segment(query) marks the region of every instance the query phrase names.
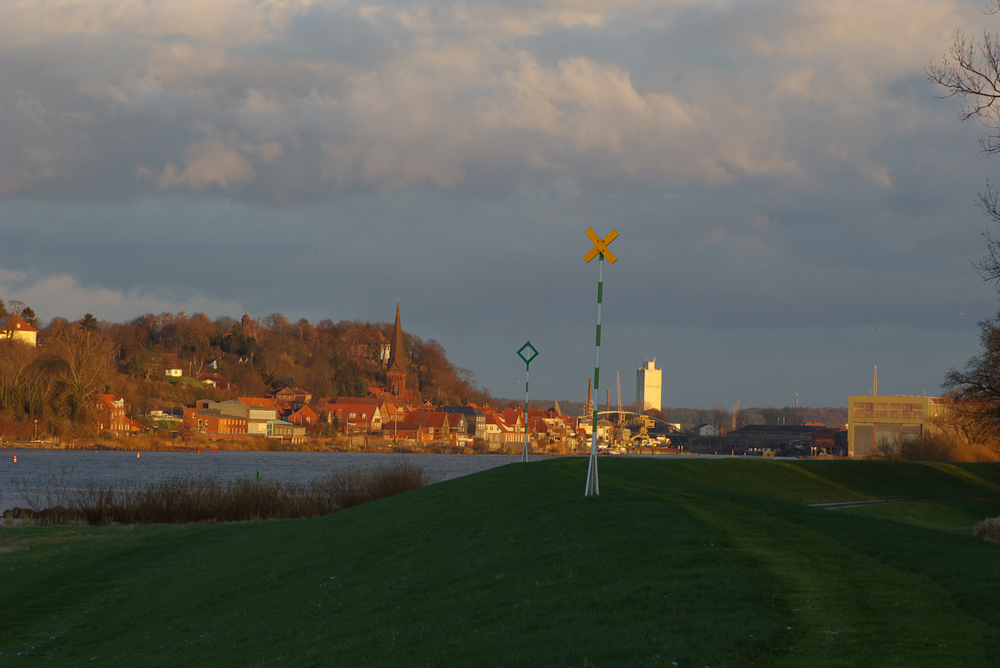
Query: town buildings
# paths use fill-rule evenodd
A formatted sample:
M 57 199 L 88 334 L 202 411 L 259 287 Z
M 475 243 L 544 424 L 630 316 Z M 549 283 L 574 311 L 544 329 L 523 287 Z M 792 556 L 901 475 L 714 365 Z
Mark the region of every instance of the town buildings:
M 728 431 L 723 446 L 730 448 L 738 448 L 749 451 L 768 451 L 792 454 L 847 456 L 847 442 L 845 430 L 840 428 L 827 427 L 820 424 L 792 425 L 767 425 L 753 424 Z
M 586 438 L 587 423 L 556 410 L 529 409 L 517 405 L 501 409 L 490 406 L 434 406 L 421 399 L 417 375 L 411 367 L 401 324 L 401 308 L 398 303 L 392 335 L 388 340 L 378 330 L 360 329 L 346 341 L 350 356 L 385 365 L 385 383 L 368 388 L 367 397 L 317 397 L 306 388 L 289 386 L 263 397 L 240 396 L 226 401 L 201 399 L 183 410 L 182 431 L 215 439 L 269 439 L 295 445 L 310 439 L 348 438 L 357 446 L 357 439 L 386 448 L 436 446 L 475 447 L 493 451 L 509 451 L 522 445 L 526 434 L 531 447 L 556 452 L 573 452 Z M 139 426 L 127 418 L 123 399 L 107 396 L 100 399 L 99 429 L 129 434 L 129 425 Z M 182 376 L 203 364 L 178 361 L 178 353 L 161 353 L 151 368 L 165 375 Z M 197 373 L 202 383 L 221 390 L 234 388 L 221 373 Z M 245 314 L 242 326 L 243 335 L 257 333 L 256 323 Z M 605 438 L 611 439 L 614 427 L 606 420 L 600 425 Z M 328 328 L 316 336 L 332 336 L 337 330 Z M 209 363 L 210 370 L 219 368 Z

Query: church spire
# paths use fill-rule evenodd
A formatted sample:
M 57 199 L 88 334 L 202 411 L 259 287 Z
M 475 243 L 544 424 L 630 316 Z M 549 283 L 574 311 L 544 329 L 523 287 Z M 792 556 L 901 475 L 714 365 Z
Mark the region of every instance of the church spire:
M 390 347 L 390 351 L 387 370 L 392 370 L 394 366 L 397 366 L 399 371 L 404 371 L 404 366 L 401 360 L 404 354 L 403 347 L 403 340 L 400 315 L 400 306 L 397 300 L 397 309 L 393 333 Z
M 387 368 L 386 391 L 397 396 L 406 389 L 405 353 L 403 341 L 403 334 L 401 326 L 400 309 L 400 304 L 397 300 L 397 310 Z

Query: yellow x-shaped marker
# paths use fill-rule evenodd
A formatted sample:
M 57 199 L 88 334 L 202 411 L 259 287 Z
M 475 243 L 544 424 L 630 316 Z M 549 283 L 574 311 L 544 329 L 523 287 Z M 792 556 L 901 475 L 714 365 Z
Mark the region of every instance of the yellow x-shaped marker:
M 618 237 L 617 231 L 613 229 L 607 236 L 602 239 L 590 228 L 586 233 L 595 246 L 584 257 L 587 263 L 588 263 L 601 252 L 612 265 L 616 262 L 616 258 L 608 249 L 609 244 Z

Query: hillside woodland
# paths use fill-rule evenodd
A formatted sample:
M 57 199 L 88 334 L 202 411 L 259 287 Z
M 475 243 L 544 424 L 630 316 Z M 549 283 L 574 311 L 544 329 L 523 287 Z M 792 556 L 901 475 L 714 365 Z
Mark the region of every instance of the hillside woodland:
M 124 398 L 130 416 L 146 428 L 150 411 L 178 414 L 197 399 L 222 401 L 240 396 L 265 396 L 287 387 L 301 387 L 316 397 L 366 396 L 368 387 L 384 385 L 386 365 L 380 360 L 381 344 L 359 346 L 357 342 L 388 341 L 393 323 L 323 320 L 314 324 L 303 318 L 293 323 L 277 312 L 257 320 L 240 321 L 226 316 L 212 320 L 205 313 L 175 313 L 147 314 L 125 323 L 99 321 L 90 314 L 75 323 L 58 316 L 42 326 L 31 309 L 20 302 L 0 303 L 0 317 L 13 312 L 38 330 L 37 348 L 0 336 L 0 438 L 23 439 L 45 434 L 58 438 L 87 437 L 94 433 L 95 396 L 104 392 Z M 489 392 L 475 385 L 472 372 L 451 364 L 441 343 L 403 332 L 409 386 L 415 382 L 423 400 L 439 405 L 489 402 Z M 208 373 L 220 375 L 215 388 L 198 379 Z M 180 368 L 182 377 L 165 376 L 166 368 Z

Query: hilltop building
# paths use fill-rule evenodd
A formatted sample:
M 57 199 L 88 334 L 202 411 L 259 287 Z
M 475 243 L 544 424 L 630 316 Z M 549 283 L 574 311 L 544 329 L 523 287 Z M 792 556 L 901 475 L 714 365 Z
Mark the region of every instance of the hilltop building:
M 8 314 L 0 319 L 0 338 L 10 339 L 24 343 L 33 347 L 37 346 L 37 329 L 15 314 Z
M 390 342 L 376 329 L 366 327 L 347 330 L 342 334 L 342 338 L 347 347 L 348 352 L 353 358 L 370 360 L 382 363 L 388 363 L 391 350 Z
M 947 410 L 948 399 L 936 397 L 896 396 L 860 396 L 849 396 L 848 415 L 849 457 L 867 457 L 874 453 L 878 444 L 884 441 L 898 445 L 909 439 L 917 440 L 930 431 L 936 431 L 933 421 Z
M 242 332 L 248 338 L 255 338 L 257 334 L 258 325 L 256 320 L 250 318 L 248 314 L 248 310 L 245 309 L 245 313 L 241 320 Z
M 652 361 L 648 360 L 637 371 L 637 383 L 636 398 L 637 410 L 641 412 L 652 409 L 660 410 L 662 406 L 661 400 L 662 370 L 655 367 L 655 356 Z

